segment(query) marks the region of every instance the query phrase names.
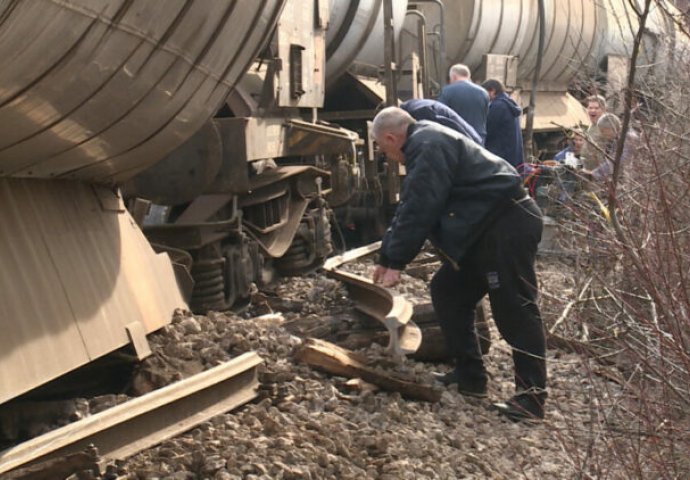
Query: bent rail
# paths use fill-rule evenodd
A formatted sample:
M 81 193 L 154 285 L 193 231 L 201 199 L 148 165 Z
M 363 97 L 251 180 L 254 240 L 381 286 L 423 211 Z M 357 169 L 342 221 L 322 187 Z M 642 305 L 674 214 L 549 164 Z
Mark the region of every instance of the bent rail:
M 324 263 L 324 269 L 331 276 L 346 283 L 349 292 L 355 302 L 355 308 L 379 321 L 387 328 L 390 337 L 387 349 L 394 355 L 399 356 L 415 353 L 421 345 L 422 337 L 421 329 L 411 320 L 413 312 L 412 304 L 401 296 L 392 294 L 386 289 L 375 284 L 368 279 L 336 268 L 343 264 L 375 252 L 379 250 L 381 242 L 376 242 L 369 245 L 348 251 L 341 255 L 330 258 Z

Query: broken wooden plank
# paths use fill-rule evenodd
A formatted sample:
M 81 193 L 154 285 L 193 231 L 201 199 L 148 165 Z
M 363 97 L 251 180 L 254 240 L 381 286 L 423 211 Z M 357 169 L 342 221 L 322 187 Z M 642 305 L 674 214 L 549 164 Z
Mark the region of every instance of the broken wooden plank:
M 453 358 L 448 352 L 444 336 L 440 328 L 437 324 L 429 323 L 418 325 L 422 333 L 422 339 L 421 344 L 415 352 L 409 355 L 409 358 L 421 361 L 434 362 L 442 362 L 450 360 Z M 351 331 L 346 335 L 341 336 L 335 341 L 339 346 L 351 350 L 357 350 L 367 348 L 375 343 L 385 347 L 390 342 L 390 335 L 386 330 L 380 329 L 363 329 Z
M 412 357 L 419 360 L 430 361 L 446 360 L 452 358 L 448 351 L 447 346 L 433 307 L 431 303 L 413 305 L 414 309 L 412 319 L 422 329 L 423 335 L 423 339 L 418 351 Z M 486 298 L 477 303 L 475 310 L 475 329 L 482 356 L 489 353 L 491 345 L 490 315 L 488 311 L 488 302 Z
M 339 255 L 328 258 L 325 262 L 323 268 L 327 271 L 332 271 L 341 265 L 378 251 L 381 246 L 381 240 L 368 245 L 350 250 Z
M 397 378 L 378 370 L 363 363 L 351 352 L 326 341 L 309 338 L 304 343 L 295 353 L 297 359 L 311 366 L 325 371 L 329 373 L 350 378 L 360 378 L 366 382 L 376 385 L 384 390 L 398 392 L 404 397 L 412 399 L 433 402 L 440 401 L 441 391 L 432 387 Z
M 6 450 L 0 453 L 0 473 L 5 473 L 24 465 L 81 451 L 90 445 L 96 446 L 102 457 L 108 460 L 123 459 L 181 433 L 214 416 L 236 408 L 257 396 L 259 386 L 257 368 L 263 361 L 255 352 L 248 352 L 221 365 L 61 428 Z

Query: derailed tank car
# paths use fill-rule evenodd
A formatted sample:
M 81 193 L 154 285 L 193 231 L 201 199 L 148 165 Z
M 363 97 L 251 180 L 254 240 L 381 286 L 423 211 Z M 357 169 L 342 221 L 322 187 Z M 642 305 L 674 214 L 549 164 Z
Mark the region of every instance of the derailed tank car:
M 271 43 L 239 82 L 220 111 L 190 142 L 126 186 L 127 193 L 160 203 L 144 228 L 152 242 L 188 255 L 194 285 L 190 302 L 196 311 L 227 308 L 249 297 L 251 286 L 269 271 L 291 274 L 317 267 L 332 249 L 329 222 L 335 216 L 356 242 L 379 238 L 397 198 L 400 171 L 377 156 L 368 134 L 368 123 L 380 105 L 416 96 L 435 94 L 445 81 L 448 65 L 465 62 L 475 71 L 474 79 L 500 78 L 515 92 L 524 107 L 529 103 L 532 78 L 536 63 L 538 29 L 536 0 L 480 0 L 341 1 L 317 2 L 289 0 L 284 10 Z M 538 85 L 534 130 L 548 142 L 549 135 L 560 135 L 563 128 L 588 122 L 580 102 L 567 92 L 575 73 L 584 68 L 596 73 L 615 36 L 610 32 L 630 11 L 623 0 L 591 1 L 560 0 L 548 3 L 545 20 L 547 34 Z
M 127 212 L 115 186 L 164 157 L 194 135 L 218 109 L 231 89 L 267 42 L 285 2 L 281 0 L 242 2 L 227 0 L 166 1 L 82 0 L 26 0 L 0 3 L 0 53 L 4 62 L 0 77 L 0 319 L 4 333 L 1 340 L 0 404 L 133 341 L 169 322 L 174 308 L 185 307 L 167 255 L 157 255 Z
M 271 272 L 289 274 L 302 272 L 319 265 L 332 250 L 329 214 L 324 198 L 327 193 L 334 199 L 346 189 L 332 184 L 331 178 L 351 177 L 355 165 L 357 136 L 347 130 L 318 121 L 317 109 L 322 108 L 326 81 L 326 33 L 330 12 L 328 2 L 309 2 L 289 0 L 283 10 L 270 43 L 239 83 L 217 116 L 183 147 L 127 184 L 126 193 L 151 200 L 157 204 L 145 222 L 145 232 L 152 242 L 188 254 L 192 278 L 191 307 L 198 312 L 228 308 L 249 298 L 252 284 Z
M 118 0 L 23 0 L 0 3 L 0 52 L 5 60 L 0 77 L 0 259 L 0 317 L 4 323 L 0 403 L 101 356 L 165 324 L 187 294 L 195 311 L 228 308 L 249 298 L 252 286 L 269 272 L 296 273 L 317 267 L 333 248 L 330 227 L 335 216 L 361 240 L 379 236 L 396 201 L 400 171 L 375 154 L 367 126 L 379 105 L 419 95 L 432 96 L 445 82 L 448 66 L 456 61 L 470 64 L 478 81 L 495 76 L 517 91 L 526 106 L 536 58 L 536 0 L 259 0 L 255 1 L 205 0 L 132 1 Z M 624 66 L 633 22 L 621 29 L 631 14 L 627 0 L 547 1 L 547 39 L 535 113 L 535 131 L 549 134 L 587 120 L 582 107 L 566 90 L 580 66 L 613 78 L 614 64 Z M 645 53 L 651 64 L 671 63 L 676 52 L 674 25 L 657 9 L 646 35 Z M 144 223 L 145 239 L 133 218 Z M 134 217 L 126 211 L 120 186 Z
M 402 100 L 414 97 L 435 97 L 447 82 L 448 68 L 455 63 L 466 63 L 473 72 L 473 80 L 479 83 L 492 77 L 503 81 L 523 109 L 529 106 L 533 93 L 536 99 L 533 128 L 537 155 L 555 153 L 566 128 L 589 124 L 589 120 L 578 98 L 570 93 L 575 80 L 582 80 L 580 95 L 592 94 L 596 87 L 609 98 L 612 111 L 618 111 L 621 105 L 620 93 L 626 82 L 633 37 L 640 24 L 630 2 L 623 0 L 590 1 L 558 0 L 545 2 L 544 45 L 536 92 L 531 91 L 537 62 L 539 37 L 538 4 L 535 0 L 409 0 L 402 30 L 388 39 L 380 32 L 378 61 L 357 58 L 345 72 L 329 84 L 322 118 L 336 122 L 359 133 L 365 141 L 360 171 L 363 178 L 352 202 L 340 208 L 339 214 L 346 225 L 356 225 L 357 238 L 373 239 L 380 235 L 386 223 L 386 214 L 395 204 L 398 185 L 394 178 L 396 169 L 377 160 L 367 132 L 366 120 L 371 119 L 380 105 L 391 104 L 391 97 Z M 688 54 L 688 41 L 669 14 L 674 12 L 673 7 L 663 2 L 653 4 L 643 36 L 643 49 L 637 76 L 663 81 L 665 73 L 673 70 L 677 57 Z M 392 58 L 384 61 L 384 51 L 392 48 Z M 524 129 L 527 120 L 524 114 L 520 119 Z

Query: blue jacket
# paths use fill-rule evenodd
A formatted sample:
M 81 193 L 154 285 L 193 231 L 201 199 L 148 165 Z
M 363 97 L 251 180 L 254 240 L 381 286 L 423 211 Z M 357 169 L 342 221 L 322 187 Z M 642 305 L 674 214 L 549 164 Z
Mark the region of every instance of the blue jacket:
M 487 122 L 487 135 L 485 143 L 486 148 L 493 153 L 503 158 L 515 167 L 524 163 L 522 135 L 520 125 L 519 118 L 522 112 L 521 108 L 504 92 L 494 97 L 490 104 Z
M 555 154 L 554 159 L 556 161 L 561 162 L 559 163 L 564 163 L 566 156 L 567 152 L 572 152 L 572 146 L 567 146 L 567 147 L 561 150 Z
M 564 164 L 566 157 L 567 153 L 573 152 L 573 148 L 572 145 L 568 145 L 567 147 L 561 150 L 557 153 L 555 154 L 554 159 L 554 160 Z M 575 154 L 575 158 L 580 158 L 581 154 Z
M 447 260 L 458 263 L 462 260 L 467 251 L 488 226 L 488 222 L 509 200 L 525 194 L 517 171 L 506 162 L 457 132 L 431 121 L 421 121 L 409 127 L 407 140 L 403 146 L 407 174 L 402 187 L 400 201 L 390 226 L 384 235 L 378 264 L 395 269 L 402 269 L 417 255 L 427 238 L 440 250 Z
M 453 110 L 441 102 L 429 99 L 411 99 L 401 104 L 399 107 L 406 111 L 416 120 L 427 120 L 437 122 L 462 134 L 481 145 L 483 143 L 482 139 L 477 133 L 474 128 L 461 117 Z
M 480 136 L 484 143 L 487 133 L 487 117 L 489 102 L 489 96 L 485 89 L 468 80 L 463 80 L 444 86 L 437 100 L 448 106 L 471 125 Z

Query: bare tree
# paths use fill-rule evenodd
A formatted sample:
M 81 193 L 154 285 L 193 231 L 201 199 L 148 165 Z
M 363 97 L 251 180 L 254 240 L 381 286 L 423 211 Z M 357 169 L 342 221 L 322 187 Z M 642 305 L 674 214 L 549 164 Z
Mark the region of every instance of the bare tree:
M 590 391 L 591 423 L 586 429 L 576 425 L 558 435 L 584 478 L 690 478 L 690 341 L 690 80 L 685 73 L 690 71 L 687 55 L 674 58 L 674 74 L 663 77 L 650 72 L 642 75 L 639 65 L 651 10 L 667 8 L 660 0 L 629 1 L 629 11 L 635 15 L 638 27 L 635 33 L 621 119 L 621 126 L 615 150 L 607 159 L 614 165 L 612 175 L 605 185 L 607 210 L 582 195 L 582 201 L 569 203 L 570 220 L 563 225 L 573 252 L 581 252 L 579 289 L 569 309 L 567 322 L 560 322 L 557 333 L 585 342 L 593 348 L 585 350 L 596 362 L 585 361 L 593 376 L 605 375 L 611 388 L 601 387 L 601 381 Z M 639 145 L 623 160 L 629 130 L 634 128 L 639 136 Z M 676 33 L 685 45 L 690 42 L 683 24 L 667 10 L 668 18 L 676 21 Z

